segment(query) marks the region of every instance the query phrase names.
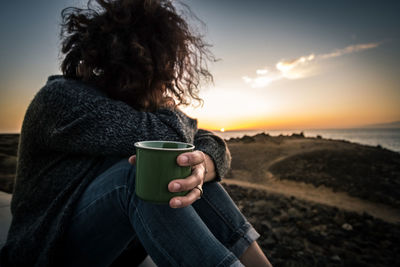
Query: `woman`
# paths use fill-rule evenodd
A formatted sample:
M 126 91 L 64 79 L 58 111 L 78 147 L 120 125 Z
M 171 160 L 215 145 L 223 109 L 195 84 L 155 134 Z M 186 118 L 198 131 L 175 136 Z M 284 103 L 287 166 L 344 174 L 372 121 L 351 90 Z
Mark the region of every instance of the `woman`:
M 269 266 L 268 261 L 255 241 L 259 236 L 239 211 L 218 182 L 229 168 L 230 156 L 224 141 L 205 130 L 197 129 L 197 122 L 178 110 L 177 105 L 189 103 L 191 99 L 200 100 L 197 94 L 200 81 L 212 78 L 207 69 L 205 60 L 212 59 L 206 45 L 199 36 L 193 34 L 185 21 L 176 11 L 170 1 L 156 0 L 98 0 L 95 8 L 89 3 L 87 9 L 69 8 L 62 11 L 62 51 L 65 55 L 61 67 L 64 76 L 51 76 L 45 86 L 38 92 L 26 112 L 20 140 L 16 183 L 11 206 L 13 218 L 6 245 L 1 251 L 1 266 L 108 266 L 117 262 L 122 255 L 136 258 L 141 248 L 127 250 L 134 243 L 142 245 L 158 266 Z M 180 155 L 176 160 L 179 165 L 192 167 L 192 173 L 189 177 L 172 181 L 167 188 L 173 192 L 190 190 L 186 196 L 172 198 L 169 205 L 156 205 L 140 200 L 135 194 L 134 143 L 141 140 L 169 140 L 193 143 L 198 150 Z

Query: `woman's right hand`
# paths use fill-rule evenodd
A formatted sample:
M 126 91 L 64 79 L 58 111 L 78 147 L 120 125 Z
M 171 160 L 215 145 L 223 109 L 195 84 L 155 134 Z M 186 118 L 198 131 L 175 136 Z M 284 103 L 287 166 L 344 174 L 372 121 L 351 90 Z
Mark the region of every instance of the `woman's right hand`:
M 205 154 L 200 151 L 189 152 L 180 154 L 177 158 L 177 164 L 181 166 L 190 166 L 192 169 L 191 175 L 185 178 L 172 180 L 168 185 L 169 192 L 173 192 L 190 191 L 184 196 L 173 197 L 170 201 L 169 204 L 171 208 L 179 208 L 186 207 L 192 204 L 197 200 L 201 198 L 203 191 L 202 187 L 205 181 L 207 170 L 205 159 Z

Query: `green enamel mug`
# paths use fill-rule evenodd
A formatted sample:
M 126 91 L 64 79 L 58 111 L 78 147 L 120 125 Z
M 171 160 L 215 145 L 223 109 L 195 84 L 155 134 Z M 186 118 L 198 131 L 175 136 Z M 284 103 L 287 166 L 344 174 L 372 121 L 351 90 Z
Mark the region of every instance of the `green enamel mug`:
M 177 196 L 183 196 L 187 194 L 187 191 L 179 192 L 170 192 L 168 189 L 169 182 L 175 179 L 187 178 L 191 173 L 191 166 L 178 166 L 176 159 L 181 153 L 194 151 L 194 145 L 182 142 L 166 141 L 142 141 L 134 144 L 136 151 L 136 195 L 143 200 L 155 203 L 168 203 L 171 198 Z

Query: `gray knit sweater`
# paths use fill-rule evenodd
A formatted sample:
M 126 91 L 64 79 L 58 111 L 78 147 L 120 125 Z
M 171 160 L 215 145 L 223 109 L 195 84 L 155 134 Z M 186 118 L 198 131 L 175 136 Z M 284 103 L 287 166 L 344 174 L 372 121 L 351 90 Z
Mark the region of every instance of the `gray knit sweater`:
M 134 143 L 143 140 L 169 140 L 193 143 L 197 149 L 210 155 L 216 167 L 218 181 L 227 171 L 230 164 L 230 155 L 225 142 L 208 131 L 197 129 L 197 121 L 190 118 L 180 111 L 163 109 L 156 112 L 139 112 L 123 102 L 111 99 L 99 90 L 80 81 L 66 79 L 61 76 L 51 76 L 46 84 L 36 95 L 28 107 L 23 123 L 18 154 L 16 182 L 11 207 L 13 217 L 7 241 L 1 252 L 0 266 L 57 266 L 61 248 L 61 242 L 75 204 L 87 186 L 99 172 L 99 168 L 107 158 L 114 157 L 126 158 L 135 153 Z

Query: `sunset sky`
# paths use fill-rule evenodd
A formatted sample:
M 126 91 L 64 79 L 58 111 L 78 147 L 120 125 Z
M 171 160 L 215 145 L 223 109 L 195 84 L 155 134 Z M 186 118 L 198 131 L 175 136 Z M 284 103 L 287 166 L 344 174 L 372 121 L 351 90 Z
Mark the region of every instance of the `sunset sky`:
M 400 18 L 400 1 L 332 1 L 212 0 L 192 0 L 184 1 L 206 24 L 204 31 L 206 38 L 213 46 L 212 50 L 219 61 L 210 65 L 215 80 L 214 84 L 203 88 L 201 96 L 204 100 L 204 106 L 200 108 L 188 108 L 184 109 L 190 116 L 198 118 L 201 127 L 211 129 L 297 129 L 349 127 L 400 120 Z M 37 91 L 43 86 L 49 75 L 59 73 L 59 46 L 58 39 L 61 8 L 86 2 L 77 0 L 65 1 L 44 0 L 28 1 L 16 0 L 1 4 L 0 15 L 0 132 L 19 132 L 27 106 Z

